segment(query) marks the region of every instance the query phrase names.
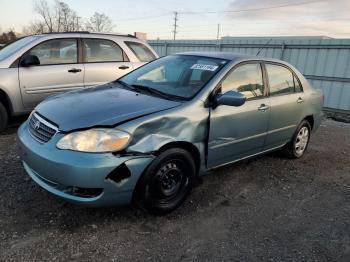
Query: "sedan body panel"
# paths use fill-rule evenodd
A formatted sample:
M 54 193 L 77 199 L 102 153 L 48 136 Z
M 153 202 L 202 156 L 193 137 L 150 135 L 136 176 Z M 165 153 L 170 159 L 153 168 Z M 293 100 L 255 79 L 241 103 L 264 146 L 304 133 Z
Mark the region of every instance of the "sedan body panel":
M 296 94 L 291 94 L 272 97 L 269 98 L 270 102 L 270 113 L 268 133 L 266 139 L 264 149 L 272 148 L 288 142 L 294 133 L 298 124 L 302 121 L 303 104 L 298 103 L 297 101 L 300 96 L 305 96 L 298 93 L 294 93 Z
M 66 94 L 61 94 L 50 98 L 46 100 L 37 107 L 36 111 L 44 117 L 58 125 L 59 130 L 65 132 L 77 129 L 87 128 L 94 126 L 113 126 L 121 122 L 152 113 L 179 106 L 181 103 L 150 96 L 120 88 L 120 84 L 114 83 L 110 83 L 102 86 L 90 88 Z
M 268 109 L 265 111 L 260 111 L 259 108 L 262 104 L 269 106 L 269 98 L 263 98 L 255 100 L 247 101 L 242 107 L 220 106 L 211 110 L 210 121 L 210 125 L 208 145 L 208 167 L 210 168 L 216 166 L 250 155 L 254 154 L 262 150 L 266 138 L 270 113 Z
M 25 168 L 27 172 L 39 185 L 52 193 L 69 201 L 89 206 L 110 205 L 118 205 L 130 203 L 132 196 L 133 190 L 145 166 L 151 162 L 154 156 L 150 155 L 144 155 L 141 157 L 130 156 L 126 157 L 119 157 L 112 154 L 94 154 L 88 153 L 82 154 L 77 152 L 60 150 L 56 149 L 56 143 L 63 136 L 58 134 L 49 142 L 44 146 L 32 138 L 26 128 L 26 123 L 18 129 L 20 154 Z M 131 177 L 117 183 L 107 178 L 107 176 L 124 163 L 130 171 Z M 72 187 L 88 189 L 95 188 L 103 190 L 97 196 L 91 197 L 86 197 L 78 196 L 68 192 Z

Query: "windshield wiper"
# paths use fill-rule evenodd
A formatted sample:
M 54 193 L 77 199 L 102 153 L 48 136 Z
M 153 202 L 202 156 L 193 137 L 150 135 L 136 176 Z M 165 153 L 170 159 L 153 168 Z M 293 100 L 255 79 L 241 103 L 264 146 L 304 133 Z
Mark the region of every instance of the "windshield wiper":
M 131 86 L 125 82 L 120 80 L 118 80 L 114 81 L 120 84 L 124 87 L 130 90 L 135 91 L 136 91 L 136 88 L 132 86 Z
M 173 95 L 167 94 L 155 89 L 144 85 L 136 84 L 132 84 L 131 86 L 139 90 L 145 91 L 149 93 L 154 94 L 160 97 L 164 98 L 168 100 L 174 100 L 171 98 L 178 98 L 178 99 L 182 98 L 175 95 Z

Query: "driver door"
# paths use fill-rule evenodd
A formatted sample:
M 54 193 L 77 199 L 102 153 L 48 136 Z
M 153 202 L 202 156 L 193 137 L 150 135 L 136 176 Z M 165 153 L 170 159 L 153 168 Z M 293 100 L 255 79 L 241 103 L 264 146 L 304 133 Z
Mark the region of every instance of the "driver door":
M 258 62 L 249 62 L 237 66 L 227 74 L 221 84 L 220 94 L 231 90 L 242 93 L 246 96 L 246 103 L 238 107 L 222 105 L 210 109 L 210 123 L 208 147 L 208 168 L 210 168 L 238 160 L 245 157 L 261 152 L 267 135 L 268 124 L 270 112 L 269 107 L 269 100 L 266 94 L 261 64 Z
M 60 39 L 54 39 L 43 42 L 29 50 L 26 54 L 37 56 L 41 64 L 27 67 L 19 66 L 19 79 L 23 103 L 25 108 L 30 109 L 35 107 L 40 102 L 50 95 L 61 92 L 65 92 L 71 90 L 84 87 L 84 65 L 78 63 L 78 50 L 77 39 L 72 38 L 64 38 Z

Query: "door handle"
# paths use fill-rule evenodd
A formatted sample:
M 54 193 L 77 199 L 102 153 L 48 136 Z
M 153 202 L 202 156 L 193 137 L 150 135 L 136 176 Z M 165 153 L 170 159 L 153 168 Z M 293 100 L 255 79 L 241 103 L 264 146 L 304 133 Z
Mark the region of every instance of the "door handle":
M 124 70 L 129 69 L 129 66 L 123 65 L 119 67 L 119 69 Z
M 303 103 L 304 101 L 300 96 L 297 101 L 297 103 Z
M 259 108 L 257 109 L 260 111 L 264 112 L 269 109 L 269 106 L 264 104 L 261 104 Z
M 83 71 L 81 69 L 73 68 L 71 69 L 69 69 L 68 72 L 71 73 L 77 73 Z

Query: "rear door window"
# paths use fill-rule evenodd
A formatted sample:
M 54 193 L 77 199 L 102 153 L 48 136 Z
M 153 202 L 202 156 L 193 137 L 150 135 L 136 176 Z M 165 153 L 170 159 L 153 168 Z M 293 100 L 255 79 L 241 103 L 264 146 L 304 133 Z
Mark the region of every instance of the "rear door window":
M 266 64 L 266 68 L 269 82 L 270 90 L 270 96 L 285 94 L 293 93 L 297 90 L 296 89 L 300 90 L 301 89 L 297 80 L 289 69 L 283 66 L 272 64 Z M 295 86 L 295 83 L 297 83 L 297 86 Z
M 121 62 L 125 61 L 123 51 L 117 44 L 110 40 L 100 39 L 83 39 L 84 54 L 85 58 L 85 63 L 108 62 Z
M 132 50 L 132 51 L 138 59 L 142 62 L 149 62 L 157 58 L 155 56 L 147 46 L 141 43 L 135 42 L 128 42 L 130 41 L 124 43 Z

